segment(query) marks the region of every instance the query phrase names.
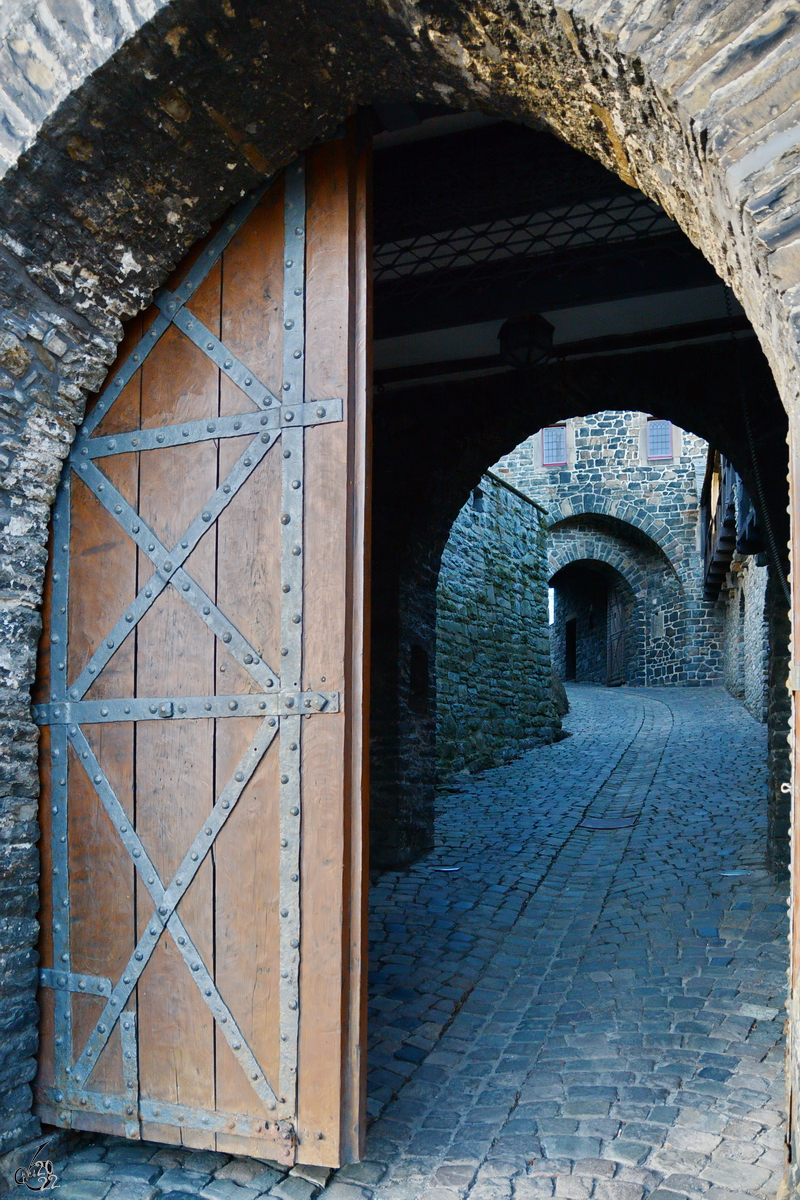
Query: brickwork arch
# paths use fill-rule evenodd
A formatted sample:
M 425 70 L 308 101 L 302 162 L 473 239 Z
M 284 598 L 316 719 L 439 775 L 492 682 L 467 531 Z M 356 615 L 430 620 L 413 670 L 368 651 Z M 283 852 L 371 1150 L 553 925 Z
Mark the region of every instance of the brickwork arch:
M 653 553 L 661 552 L 676 573 L 681 547 L 672 530 L 643 505 L 634 504 L 626 497 L 598 494 L 591 492 L 582 497 L 573 495 L 550 505 L 549 510 L 551 535 L 561 528 L 566 528 L 583 518 L 593 519 L 606 518 L 611 525 L 618 527 L 617 531 L 622 537 L 639 536 L 651 543 Z
M 622 583 L 627 594 L 626 617 L 625 683 L 636 685 L 670 684 L 695 685 L 716 682 L 719 676 L 717 639 L 709 638 L 706 630 L 698 626 L 695 612 L 678 573 L 659 547 L 635 528 L 620 522 L 608 523 L 577 516 L 550 528 L 548 540 L 548 577 L 551 586 L 556 588 L 556 620 L 551 632 L 554 660 L 563 669 L 564 614 L 571 601 L 582 608 L 582 587 L 575 568 L 584 568 L 583 577 L 590 579 L 600 574 Z M 606 682 L 604 668 L 592 682 Z
M 646 594 L 648 582 L 652 577 L 652 571 L 645 564 L 634 559 L 623 543 L 598 531 L 571 532 L 568 528 L 556 531 L 551 531 L 548 541 L 548 576 L 551 582 L 556 574 L 567 566 L 579 562 L 601 562 L 614 569 L 625 581 L 636 596 Z M 676 575 L 670 564 L 656 558 L 660 570 Z M 680 580 L 676 579 L 682 595 L 683 589 Z

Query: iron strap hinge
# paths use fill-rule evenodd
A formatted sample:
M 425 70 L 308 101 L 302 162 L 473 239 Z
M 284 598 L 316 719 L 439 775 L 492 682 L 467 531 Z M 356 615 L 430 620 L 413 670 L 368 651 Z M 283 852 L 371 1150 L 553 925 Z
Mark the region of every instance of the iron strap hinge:
M 233 415 L 134 430 L 127 432 L 78 440 L 72 457 L 78 462 L 82 456 L 94 459 L 125 453 L 134 453 L 227 438 L 233 438 L 258 434 L 265 430 L 293 425 L 305 427 L 342 421 L 343 401 L 338 397 L 272 409 L 268 412 L 246 412 Z
M 168 697 L 113 699 L 101 701 L 62 701 L 33 706 L 34 719 L 38 725 L 89 725 L 113 722 L 176 719 L 217 719 L 221 718 L 280 715 L 310 715 L 316 713 L 337 713 L 341 711 L 341 696 L 340 692 L 286 691 L 269 694 L 262 693 L 196 697 Z
M 273 1120 L 137 1097 L 97 1092 L 70 1086 L 65 1088 L 51 1087 L 38 1094 L 52 1105 L 65 1107 L 64 1117 L 69 1118 L 69 1110 L 98 1113 L 121 1117 L 137 1116 L 142 1122 L 171 1123 L 192 1129 L 235 1134 L 248 1137 L 266 1138 L 276 1143 L 276 1161 L 284 1165 L 292 1165 L 298 1140 L 293 1123 L 287 1120 Z

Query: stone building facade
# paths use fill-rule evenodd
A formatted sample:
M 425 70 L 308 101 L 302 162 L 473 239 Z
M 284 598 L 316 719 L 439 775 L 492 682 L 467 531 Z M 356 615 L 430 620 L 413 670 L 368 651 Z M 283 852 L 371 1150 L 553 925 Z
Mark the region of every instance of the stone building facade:
M 540 743 L 553 741 L 561 725 L 550 692 L 550 656 L 547 607 L 546 515 L 539 505 L 491 473 L 487 473 L 457 517 L 443 552 L 437 590 L 436 655 L 436 732 L 439 769 L 442 775 L 462 769 L 479 770 L 511 758 Z
M 567 420 L 533 435 L 497 464 L 497 472 L 547 508 L 550 526 L 549 577 L 555 590 L 554 663 L 563 677 L 580 681 L 640 685 L 674 684 L 696 686 L 719 681 L 724 676 L 723 613 L 704 600 L 699 522 L 700 493 L 708 448 L 701 438 L 665 421 L 652 422 L 645 412 L 605 411 Z M 555 444 L 548 455 L 546 437 Z M 608 629 L 609 615 L 616 628 Z

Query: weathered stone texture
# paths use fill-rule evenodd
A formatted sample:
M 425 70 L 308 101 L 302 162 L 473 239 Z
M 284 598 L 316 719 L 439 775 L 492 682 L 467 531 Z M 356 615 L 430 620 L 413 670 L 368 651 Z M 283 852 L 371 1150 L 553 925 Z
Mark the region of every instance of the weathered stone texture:
M 440 772 L 491 767 L 540 743 L 552 741 L 560 726 L 550 694 L 550 654 L 547 621 L 546 517 L 541 508 L 490 474 L 485 477 L 454 523 L 443 554 L 437 590 L 436 655 L 437 754 Z
M 765 617 L 765 605 L 767 581 L 767 566 L 758 566 L 753 556 L 735 556 L 721 599 L 723 610 L 723 660 L 725 684 L 732 695 L 741 700 L 750 713 L 760 722 L 766 721 L 768 706 L 768 665 L 769 645 L 768 628 Z

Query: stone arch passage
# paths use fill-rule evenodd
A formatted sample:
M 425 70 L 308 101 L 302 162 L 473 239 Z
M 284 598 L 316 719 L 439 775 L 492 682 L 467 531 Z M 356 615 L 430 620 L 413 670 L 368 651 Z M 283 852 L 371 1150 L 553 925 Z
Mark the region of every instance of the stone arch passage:
M 602 557 L 585 557 L 579 552 L 558 569 L 549 580 L 555 591 L 554 621 L 549 632 L 553 664 L 560 677 L 567 682 L 589 683 L 609 686 L 637 681 L 646 648 L 642 644 L 637 595 L 619 568 Z M 618 610 L 616 622 L 612 613 L 612 597 Z
M 795 254 L 791 175 L 796 138 L 793 17 L 775 2 L 755 14 L 720 0 L 697 21 L 687 8 L 630 11 L 598 4 L 485 9 L 471 2 L 436 5 L 285 4 L 268 11 L 252 0 L 211 7 L 189 0 L 132 8 L 124 3 L 92 29 L 71 16 L 51 25 L 22 0 L 3 16 L 8 89 L 2 151 L 8 167 L 0 191 L 3 236 L 0 281 L 7 314 L 0 352 L 7 401 L 3 421 L 4 504 L 4 720 L 12 752 L 6 801 L 11 911 L 25 914 L 7 950 L 28 979 L 35 883 L 31 802 L 35 794 L 35 731 L 28 718 L 48 513 L 66 446 L 82 416 L 85 394 L 99 385 L 121 334 L 120 320 L 141 309 L 187 246 L 247 188 L 335 126 L 360 99 L 411 94 L 542 123 L 658 199 L 735 288 L 759 335 L 787 409 L 794 410 L 800 265 Z M 0 1075 L 19 1080 L 19 1058 L 33 1048 L 31 984 L 21 984 L 16 1036 Z M 10 1145 L 32 1131 L 24 1095 L 4 1120 L 2 1145 Z M 462 470 L 475 481 L 480 473 L 464 462 Z
M 707 625 L 693 610 L 680 577 L 659 547 L 636 527 L 608 519 L 598 520 L 595 514 L 581 514 L 551 525 L 548 543 L 550 586 L 556 588 L 556 621 L 552 634 L 554 661 L 558 670 L 564 670 L 563 631 L 567 609 L 579 613 L 585 626 L 589 603 L 610 610 L 612 593 L 616 586 L 620 593 L 625 625 L 624 682 L 631 685 L 695 684 L 713 681 L 719 674 L 718 658 L 719 638 L 709 639 Z M 613 673 L 599 652 L 599 633 L 594 635 L 594 670 L 582 676 L 592 683 L 621 682 L 619 669 Z M 594 601 L 586 598 L 591 590 Z

